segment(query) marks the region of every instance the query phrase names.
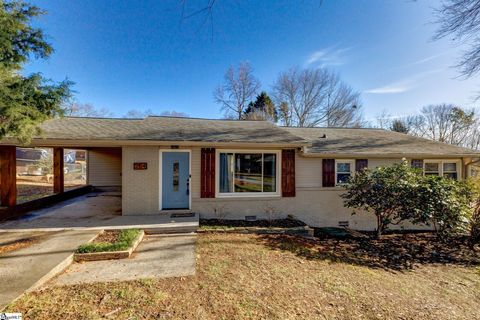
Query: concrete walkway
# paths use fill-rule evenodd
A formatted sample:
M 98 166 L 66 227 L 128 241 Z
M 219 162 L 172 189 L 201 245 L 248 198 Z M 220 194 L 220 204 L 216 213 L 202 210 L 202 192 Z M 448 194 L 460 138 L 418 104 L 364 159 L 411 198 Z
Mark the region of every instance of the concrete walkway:
M 25 248 L 0 255 L 0 310 L 13 300 L 28 290 L 32 290 L 41 285 L 53 275 L 64 269 L 71 261 L 72 255 L 74 251 L 79 245 L 88 241 L 97 235 L 99 231 L 93 230 L 85 231 L 68 231 L 45 234 L 42 235 L 41 241 Z M 28 233 L 18 234 L 7 238 L 11 239 L 28 237 L 32 235 Z
M 0 223 L 0 232 L 37 231 L 89 230 L 116 229 L 121 229 L 134 228 L 143 229 L 147 232 L 166 233 L 172 233 L 195 232 L 199 225 L 199 216 L 189 217 L 171 218 L 168 214 L 150 215 L 126 216 L 121 216 L 121 195 L 117 192 L 96 192 L 65 201 L 54 206 L 31 212 L 30 214 L 21 218 L 11 221 Z
M 74 263 L 63 273 L 49 282 L 46 286 L 68 285 L 98 282 L 125 281 L 142 279 L 147 278 L 157 278 L 187 276 L 195 274 L 195 247 L 196 235 L 172 235 L 168 236 L 150 235 L 145 237 L 132 256 L 128 259 L 101 261 L 95 261 L 83 263 Z

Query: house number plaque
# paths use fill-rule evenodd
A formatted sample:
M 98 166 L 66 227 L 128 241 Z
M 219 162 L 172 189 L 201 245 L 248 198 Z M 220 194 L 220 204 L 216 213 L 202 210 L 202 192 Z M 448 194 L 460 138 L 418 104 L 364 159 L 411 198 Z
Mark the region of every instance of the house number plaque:
M 145 162 L 135 162 L 133 165 L 133 169 L 136 170 L 147 170 L 147 163 Z

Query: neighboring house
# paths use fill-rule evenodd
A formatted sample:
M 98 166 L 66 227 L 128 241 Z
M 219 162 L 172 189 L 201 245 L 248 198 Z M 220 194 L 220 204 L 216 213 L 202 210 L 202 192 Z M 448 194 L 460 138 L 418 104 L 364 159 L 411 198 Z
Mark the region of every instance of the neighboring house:
M 149 215 L 177 209 L 191 210 L 207 218 L 223 217 L 227 219 L 263 218 L 268 215 L 278 217 L 292 215 L 312 226 L 347 226 L 358 229 L 375 229 L 375 218 L 369 215 L 351 215 L 351 210 L 344 208 L 340 195 L 342 190 L 341 184 L 357 170 L 393 164 L 405 158 L 413 165 L 422 168 L 426 174 L 444 175 L 454 179 L 463 179 L 469 175 L 470 167 L 480 156 L 480 152 L 379 129 L 311 128 L 284 128 L 265 121 L 245 121 L 158 117 L 135 119 L 67 118 L 48 120 L 42 125 L 42 135 L 32 141 L 32 146 L 87 149 L 87 183 L 99 188 L 116 188 L 122 191 L 122 215 Z M 15 142 L 1 141 L 3 145 Z

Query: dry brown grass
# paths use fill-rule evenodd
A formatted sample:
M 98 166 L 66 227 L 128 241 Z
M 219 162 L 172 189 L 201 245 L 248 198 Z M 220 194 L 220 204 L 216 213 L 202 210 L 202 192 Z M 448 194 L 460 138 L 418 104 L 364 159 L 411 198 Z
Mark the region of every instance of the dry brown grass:
M 6 253 L 25 248 L 30 246 L 38 242 L 38 239 L 30 238 L 23 238 L 25 239 L 21 239 L 10 242 L 11 243 L 0 244 L 0 254 Z
M 264 236 L 240 234 L 216 233 L 199 235 L 197 250 L 197 274 L 191 277 L 88 285 L 81 285 L 51 288 L 27 295 L 9 307 L 9 311 L 23 312 L 25 319 L 97 319 L 109 314 L 111 319 L 290 319 L 480 319 L 480 273 L 475 267 L 425 264 L 408 271 L 398 271 L 333 260 L 324 255 L 312 256 L 304 251 L 319 249 L 283 236 Z

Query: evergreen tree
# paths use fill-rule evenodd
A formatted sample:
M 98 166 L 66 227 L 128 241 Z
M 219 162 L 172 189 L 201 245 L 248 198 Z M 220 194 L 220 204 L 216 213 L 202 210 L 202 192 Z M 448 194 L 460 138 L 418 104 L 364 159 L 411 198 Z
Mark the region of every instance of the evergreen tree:
M 278 122 L 278 114 L 274 104 L 271 99 L 266 92 L 262 91 L 256 98 L 255 102 L 250 102 L 244 112 L 245 119 L 256 120 L 266 120 L 274 122 Z
M 42 30 L 31 26 L 32 19 L 45 13 L 38 8 L 22 1 L 0 1 L 0 139 L 7 137 L 16 138 L 24 143 L 28 143 L 34 135 L 39 133 L 38 127 L 44 120 L 63 115 L 65 102 L 70 98 L 71 94 L 70 88 L 72 84 L 69 80 L 58 83 L 45 79 L 38 73 L 25 76 L 21 74 L 22 66 L 33 57 L 38 58 L 47 58 L 53 51 L 52 47 L 46 41 Z

